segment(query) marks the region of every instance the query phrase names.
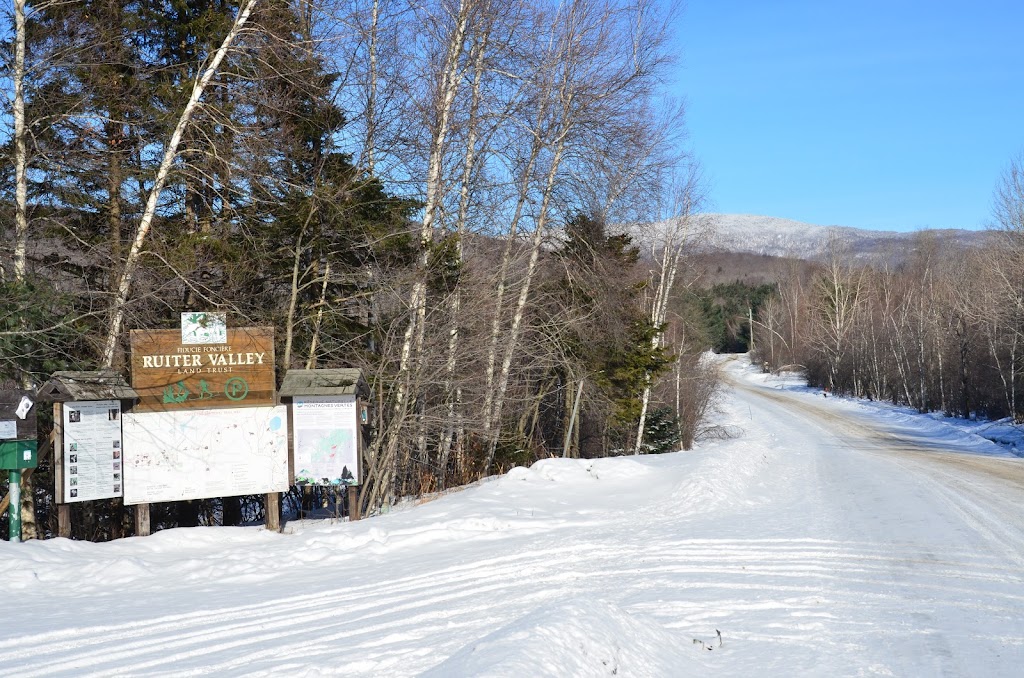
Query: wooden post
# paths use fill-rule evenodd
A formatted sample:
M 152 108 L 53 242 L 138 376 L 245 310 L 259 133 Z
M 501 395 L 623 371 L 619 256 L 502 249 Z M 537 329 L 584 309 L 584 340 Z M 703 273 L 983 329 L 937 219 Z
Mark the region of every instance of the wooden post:
M 293 398 L 289 398 L 283 404 L 288 405 L 287 428 L 288 471 L 288 482 L 289 486 L 295 486 L 295 479 L 294 436 L 294 415 Z
M 63 451 L 63 433 L 62 404 L 56 401 L 52 406 L 53 412 L 53 443 L 54 465 L 55 499 L 58 504 L 64 504 L 64 473 L 63 462 L 64 458 Z
M 358 469 L 357 474 L 358 482 L 362 484 L 364 469 L 366 468 L 365 461 L 366 446 L 365 433 L 368 427 L 369 417 L 368 406 L 357 393 L 356 402 L 356 443 L 357 449 L 356 456 Z M 361 520 L 362 486 L 353 486 L 349 485 L 347 494 L 349 521 Z
M 266 512 L 265 521 L 266 529 L 278 532 L 281 530 L 280 511 L 281 513 L 281 498 L 280 493 L 268 493 L 266 496 Z
M 347 498 L 349 517 L 350 522 L 360 520 L 360 509 L 359 492 L 358 487 L 350 485 L 347 489 Z
M 58 537 L 65 538 L 71 538 L 71 524 L 70 505 L 66 504 L 60 504 L 57 506 L 58 528 Z
M 143 504 L 134 505 L 135 531 L 136 536 L 149 536 L 151 532 L 150 504 L 147 503 Z
M 71 538 L 71 524 L 70 505 L 64 503 L 64 486 L 63 421 L 62 403 L 54 402 L 52 407 L 53 411 L 53 441 L 55 496 L 57 504 L 58 529 L 57 533 L 58 537 Z

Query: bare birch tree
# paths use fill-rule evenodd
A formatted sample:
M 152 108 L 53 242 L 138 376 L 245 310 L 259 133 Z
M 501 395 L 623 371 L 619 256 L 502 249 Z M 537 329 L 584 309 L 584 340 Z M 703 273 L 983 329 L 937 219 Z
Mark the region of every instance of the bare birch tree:
M 564 161 L 573 164 L 594 135 L 604 135 L 647 100 L 664 59 L 664 29 L 656 14 L 649 13 L 650 5 L 642 0 L 629 4 L 572 2 L 557 6 L 553 13 L 549 29 L 538 49 L 541 77 L 535 82 L 537 105 L 529 132 L 530 148 L 522 177 L 531 183 L 519 185 L 515 212 L 509 230 L 509 240 L 518 230 L 523 206 L 527 203 L 534 207 L 529 256 L 503 342 L 500 368 L 496 370 L 498 328 L 502 324 L 505 260 L 499 276 L 487 373 L 488 383 L 484 412 L 485 429 L 489 438 L 484 473 L 489 472 L 495 457 L 512 362 L 518 350 L 523 318 L 555 200 Z M 544 168 L 534 184 L 533 169 L 540 161 Z
M 113 365 L 132 286 L 148 235 L 156 213 L 162 191 L 167 181 L 185 131 L 207 87 L 219 68 L 233 42 L 247 22 L 258 0 L 248 0 L 236 16 L 232 26 L 200 78 L 195 81 L 192 92 L 179 117 L 174 130 L 165 148 L 162 160 L 155 177 L 134 239 L 128 252 L 116 286 L 115 294 L 111 304 L 111 313 L 101 360 L 104 367 Z
M 15 155 L 15 242 L 13 258 L 13 270 L 15 281 L 24 282 L 27 269 L 27 249 L 29 234 L 29 226 L 27 212 L 27 175 L 28 153 L 26 141 L 25 103 L 24 92 L 26 72 L 25 58 L 26 42 L 26 25 L 25 0 L 14 0 L 15 36 L 15 49 L 13 66 L 11 74 L 14 90 L 13 108 Z
M 443 177 L 448 138 L 451 130 L 462 74 L 466 67 L 463 58 L 472 20 L 480 8 L 481 0 L 460 0 L 451 17 L 440 17 L 439 24 L 446 27 L 441 37 L 444 56 L 437 72 L 430 75 L 436 78 L 437 86 L 431 93 L 431 106 L 427 113 L 429 136 L 424 194 L 424 205 L 419 237 L 420 250 L 417 277 L 412 286 L 408 303 L 409 314 L 402 340 L 393 408 L 394 420 L 402 420 L 417 376 L 414 372 L 420 366 L 427 307 L 427 279 L 435 228 L 445 195 L 446 187 Z M 371 504 L 377 504 L 387 493 L 398 472 L 400 436 L 398 430 L 392 428 L 383 448 L 383 455 L 377 462 L 379 473 L 374 486 Z
M 23 285 L 26 281 L 27 271 L 29 230 L 27 190 L 28 149 L 25 110 L 26 48 L 26 17 L 25 0 L 14 0 L 15 36 L 14 60 L 11 75 L 14 90 L 13 109 L 15 156 L 15 232 L 13 259 L 13 275 L 16 282 Z M 29 540 L 37 538 L 34 494 L 30 474 L 25 474 L 22 479 L 20 510 L 22 526 L 22 539 Z M 29 371 L 22 371 L 22 388 L 29 389 L 33 387 Z M 0 268 L 0 280 L 3 273 Z
M 479 161 L 480 150 L 478 146 L 482 123 L 480 119 L 481 104 L 483 95 L 482 86 L 490 38 L 491 22 L 485 22 L 474 36 L 470 56 L 472 67 L 472 84 L 466 129 L 464 150 L 455 227 L 456 266 L 462 267 L 464 255 L 464 244 L 469 223 L 473 181 Z M 455 289 L 450 296 L 449 303 L 450 323 L 445 370 L 444 397 L 447 405 L 447 419 L 440 443 L 439 464 L 442 488 L 452 446 L 461 443 L 462 435 L 457 422 L 457 411 L 460 406 L 461 389 L 454 387 L 460 342 L 460 312 L 462 304 L 462 287 L 457 281 Z
M 849 266 L 844 260 L 841 245 L 834 238 L 830 245 L 829 259 L 822 275 L 818 278 L 814 306 L 816 312 L 814 330 L 815 343 L 825 357 L 827 370 L 828 388 L 835 389 L 841 386 L 841 365 L 848 355 L 852 336 L 863 304 L 864 279 L 863 272 Z
M 695 166 L 690 165 L 679 180 L 670 185 L 670 207 L 665 219 L 656 226 L 656 233 L 650 237 L 650 258 L 657 263 L 657 269 L 652 272 L 651 297 L 648 310 L 650 324 L 656 330 L 651 342 L 651 349 L 659 349 L 664 346 L 666 325 L 671 297 L 675 288 L 680 265 L 688 247 L 692 246 L 699 233 L 695 213 L 700 200 L 699 178 Z M 641 407 L 633 453 L 640 454 L 642 449 L 645 426 L 651 395 L 651 375 L 647 372 L 641 399 Z

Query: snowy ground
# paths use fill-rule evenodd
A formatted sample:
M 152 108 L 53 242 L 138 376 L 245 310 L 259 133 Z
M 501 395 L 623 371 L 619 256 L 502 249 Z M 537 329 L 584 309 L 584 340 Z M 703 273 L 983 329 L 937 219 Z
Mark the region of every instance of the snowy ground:
M 58 540 L 0 545 L 2 612 L 0 663 L 8 676 L 213 675 L 482 676 L 888 675 L 1016 676 L 1024 662 L 1024 462 L 988 441 L 932 418 L 811 394 L 784 380 L 759 375 L 735 360 L 723 362 L 733 386 L 723 395 L 721 422 L 736 437 L 704 444 L 696 452 L 591 461 L 549 460 L 420 506 L 352 524 L 291 523 L 281 535 L 254 528 L 192 528 L 102 544 Z

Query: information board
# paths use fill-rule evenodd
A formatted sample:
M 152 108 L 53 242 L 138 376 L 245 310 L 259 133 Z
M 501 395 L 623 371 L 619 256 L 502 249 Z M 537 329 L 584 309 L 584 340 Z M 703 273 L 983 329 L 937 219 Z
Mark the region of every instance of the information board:
M 63 467 L 63 499 L 65 503 L 120 497 L 123 493 L 122 422 L 121 404 L 119 400 L 65 402 L 62 407 L 63 431 L 62 463 Z
M 125 473 L 124 500 L 126 504 L 136 504 L 288 491 L 287 406 L 125 413 L 123 419 Z
M 340 485 L 360 485 L 357 411 L 355 395 L 344 396 L 317 396 L 295 397 L 292 406 L 293 418 L 295 482 L 299 484 Z

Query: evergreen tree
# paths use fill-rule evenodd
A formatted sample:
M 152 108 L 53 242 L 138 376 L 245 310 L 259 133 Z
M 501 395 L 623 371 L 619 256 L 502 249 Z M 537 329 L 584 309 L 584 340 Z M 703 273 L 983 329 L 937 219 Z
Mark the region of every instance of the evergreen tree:
M 671 362 L 665 350 L 653 346 L 652 340 L 656 332 L 640 305 L 639 252 L 627 234 L 608 234 L 604 223 L 596 217 L 580 214 L 569 220 L 565 227 L 566 239 L 560 253 L 566 275 L 558 284 L 562 303 L 582 320 L 571 332 L 565 333 L 566 351 L 580 364 L 612 406 L 604 426 L 614 446 L 624 449 L 640 413 L 641 397 L 649 373 L 653 378 L 663 372 Z

